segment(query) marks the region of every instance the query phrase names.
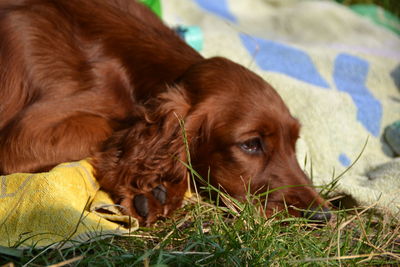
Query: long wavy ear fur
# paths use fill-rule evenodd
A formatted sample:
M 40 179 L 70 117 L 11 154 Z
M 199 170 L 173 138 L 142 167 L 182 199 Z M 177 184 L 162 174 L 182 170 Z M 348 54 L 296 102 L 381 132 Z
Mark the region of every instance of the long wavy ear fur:
M 138 107 L 133 117 L 133 123 L 130 128 L 117 132 L 105 142 L 101 151 L 95 155 L 92 161 L 95 170 L 95 174 L 100 184 L 106 191 L 110 192 L 115 201 L 119 202 L 130 195 L 149 192 L 158 184 L 164 181 L 171 183 L 181 183 L 186 177 L 186 167 L 180 161 L 186 162 L 186 152 L 179 120 L 185 118 L 191 107 L 183 89 L 177 86 L 171 88 L 152 101 L 143 106 Z

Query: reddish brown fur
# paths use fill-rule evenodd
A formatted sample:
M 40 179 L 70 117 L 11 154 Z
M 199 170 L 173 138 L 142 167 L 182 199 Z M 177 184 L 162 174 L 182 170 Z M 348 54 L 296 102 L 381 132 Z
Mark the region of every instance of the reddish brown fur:
M 310 185 L 309 181 L 295 159 L 295 145 L 299 132 L 300 125 L 291 115 L 281 99 L 271 86 L 249 70 L 224 58 L 205 59 L 188 46 L 145 7 L 130 0 L 11 0 L 0 2 L 0 173 L 35 172 L 47 170 L 59 163 L 91 157 L 100 184 L 116 201 L 126 207 L 125 213 L 134 215 L 143 223 L 152 223 L 160 215 L 165 216 L 180 206 L 186 189 L 186 169 L 180 161 L 186 161 L 186 153 L 178 118 L 184 119 L 194 166 L 205 179 L 210 169 L 210 181 L 238 199 L 244 199 L 249 183 L 252 194 L 285 185 Z M 281 189 L 269 195 L 267 214 L 284 207 L 284 203 L 301 208 L 324 205 L 324 202 L 310 186 Z M 133 197 L 144 194 L 149 202 L 149 214 L 146 219 L 139 216 L 133 204 Z M 152 195 L 151 190 L 161 183 L 167 188 L 167 201 L 164 206 Z M 261 151 L 250 153 L 243 149 L 243 144 L 255 138 L 263 146 Z M 289 209 L 292 214 L 299 215 L 294 209 Z

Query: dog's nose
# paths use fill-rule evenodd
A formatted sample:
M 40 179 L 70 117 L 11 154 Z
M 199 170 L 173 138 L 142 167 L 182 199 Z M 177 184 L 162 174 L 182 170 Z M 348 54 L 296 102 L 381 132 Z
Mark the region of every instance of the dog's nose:
M 328 222 L 331 218 L 332 217 L 331 213 L 329 209 L 325 207 L 319 207 L 315 208 L 312 208 L 308 210 L 303 212 L 303 217 L 304 217 L 311 220 L 321 222 Z

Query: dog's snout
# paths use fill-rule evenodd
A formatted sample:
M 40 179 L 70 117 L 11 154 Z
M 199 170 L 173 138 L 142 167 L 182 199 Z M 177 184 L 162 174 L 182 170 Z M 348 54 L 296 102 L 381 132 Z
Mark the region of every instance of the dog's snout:
M 311 208 L 308 210 L 304 211 L 302 215 L 306 218 L 314 221 L 321 222 L 327 222 L 331 219 L 332 215 L 329 209 L 325 207 L 318 207 L 316 208 Z

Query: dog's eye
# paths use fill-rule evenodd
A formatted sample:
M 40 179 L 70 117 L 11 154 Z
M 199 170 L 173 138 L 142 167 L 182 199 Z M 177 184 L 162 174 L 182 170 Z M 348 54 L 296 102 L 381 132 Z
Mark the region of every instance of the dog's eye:
M 263 149 L 262 144 L 260 138 L 253 138 L 251 139 L 239 144 L 240 148 L 247 153 L 252 154 L 256 154 L 262 152 Z

